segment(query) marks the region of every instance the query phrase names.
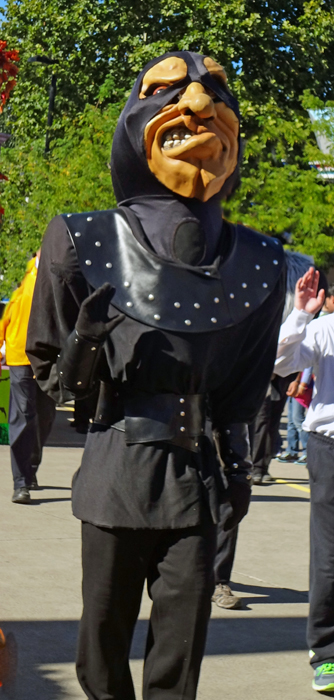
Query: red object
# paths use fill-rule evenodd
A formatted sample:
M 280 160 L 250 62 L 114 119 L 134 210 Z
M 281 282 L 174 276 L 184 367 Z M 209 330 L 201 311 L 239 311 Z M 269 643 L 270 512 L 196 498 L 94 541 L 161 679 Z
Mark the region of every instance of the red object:
M 3 110 L 3 108 L 12 90 L 16 86 L 16 81 L 15 79 L 18 72 L 18 67 L 13 63 L 19 61 L 19 52 L 15 50 L 11 51 L 6 49 L 7 45 L 7 41 L 0 41 L 0 114 Z
M 16 85 L 16 81 L 15 79 L 18 72 L 18 67 L 14 63 L 19 61 L 19 56 L 18 51 L 15 50 L 11 51 L 6 49 L 7 45 L 7 41 L 0 41 L 0 115 L 2 112 L 4 106 L 8 99 L 11 92 Z M 4 209 L 0 205 L 0 219 L 4 213 Z M 0 180 L 7 180 L 6 176 L 0 173 Z
M 312 375 L 309 383 L 306 389 L 301 396 L 297 397 L 295 397 L 296 399 L 303 407 L 308 409 L 312 399 L 314 383 L 314 379 L 313 375 Z

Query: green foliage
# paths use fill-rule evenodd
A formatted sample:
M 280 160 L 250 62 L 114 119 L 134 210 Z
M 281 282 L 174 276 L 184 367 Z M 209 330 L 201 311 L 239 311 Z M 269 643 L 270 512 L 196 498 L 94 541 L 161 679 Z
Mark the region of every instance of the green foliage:
M 253 106 L 254 114 L 248 113 L 244 122 L 247 135 L 258 125 L 254 119 L 260 104 L 274 101 L 287 115 L 300 108 L 299 96 L 311 85 L 313 93 L 321 99 L 330 99 L 334 96 L 332 81 L 334 70 L 334 40 L 333 31 L 334 9 L 332 0 L 279 0 L 227 0 L 223 3 L 218 0 L 146 0 L 137 3 L 132 0 L 25 0 L 8 0 L 1 35 L 11 49 L 20 49 L 20 78 L 7 113 L 9 124 L 15 126 L 15 135 L 34 138 L 38 129 L 45 128 L 48 102 L 48 91 L 52 70 L 57 73 L 56 131 L 64 127 L 63 115 L 70 119 L 84 109 L 86 103 L 95 104 L 101 95 L 107 102 L 117 102 L 124 91 L 130 88 L 137 73 L 149 59 L 170 50 L 191 50 L 211 55 L 224 65 L 236 96 Z M 59 62 L 54 67 L 28 62 L 28 58 L 36 55 L 47 56 Z M 102 90 L 106 80 L 108 91 Z
M 252 135 L 246 143 L 242 171 L 242 181 L 241 186 L 225 209 L 227 215 L 234 221 L 240 221 L 254 228 L 272 235 L 288 232 L 293 234 L 293 247 L 301 252 L 314 256 L 316 263 L 326 267 L 332 262 L 334 251 L 334 193 L 333 182 L 322 179 L 315 165 L 317 164 L 334 172 L 334 103 L 328 102 L 327 106 L 319 100 L 315 101 L 306 90 L 302 101 L 305 108 L 316 107 L 321 110 L 318 121 L 312 124 L 307 113 L 301 114 L 292 121 L 286 120 L 276 105 L 267 105 L 262 114 L 258 116 L 259 132 Z M 323 155 L 315 143 L 314 130 L 333 140 L 333 154 Z
M 88 105 L 84 112 L 67 127 L 65 136 L 54 144 L 54 148 L 46 159 L 44 152 L 44 138 L 40 139 L 31 145 L 21 144 L 3 151 L 3 172 L 8 177 L 7 181 L 0 181 L 1 189 L 1 202 L 5 210 L 5 214 L 0 231 L 0 267 L 4 274 L 5 280 L 1 286 L 1 296 L 8 294 L 12 288 L 23 276 L 27 260 L 39 248 L 45 228 L 52 217 L 61 213 L 113 208 L 116 204 L 112 188 L 109 165 L 110 159 L 110 146 L 120 109 L 120 105 L 111 105 L 103 111 Z
M 3 148 L 4 170 L 11 180 L 2 184 L 1 204 L 5 207 L 5 218 L 1 232 L 0 269 L 5 272 L 7 288 L 22 276 L 27 256 L 38 244 L 48 219 L 56 213 L 70 209 L 84 210 L 113 205 L 112 193 L 105 165 L 117 113 L 138 72 L 149 59 L 170 50 L 191 50 L 211 55 L 226 68 L 231 88 L 240 102 L 245 155 L 242 171 L 243 184 L 227 207 L 232 220 L 240 220 L 268 233 L 292 232 L 296 249 L 313 254 L 319 263 L 329 263 L 333 252 L 333 183 L 324 183 L 308 164 L 321 160 L 332 168 L 331 156 L 324 157 L 316 147 L 314 129 L 321 130 L 333 139 L 332 113 L 334 62 L 334 0 L 247 0 L 147 0 L 17 0 L 8 0 L 1 33 L 9 48 L 20 52 L 20 69 L 18 82 L 0 120 L 0 130 L 12 133 L 10 148 Z M 50 155 L 45 161 L 43 150 L 47 119 L 49 86 L 52 72 L 57 74 L 57 91 Z M 312 127 L 306 109 L 328 108 L 328 117 Z M 27 62 L 28 58 L 37 55 L 47 56 L 58 62 L 53 66 Z M 101 140 L 95 138 L 100 124 Z

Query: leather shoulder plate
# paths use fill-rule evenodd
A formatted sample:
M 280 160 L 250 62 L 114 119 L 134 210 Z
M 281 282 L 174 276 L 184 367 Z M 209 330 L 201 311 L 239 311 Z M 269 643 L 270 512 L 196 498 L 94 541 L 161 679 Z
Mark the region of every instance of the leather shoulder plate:
M 63 217 L 76 250 L 83 275 L 94 289 L 108 281 L 116 290 L 111 304 L 130 317 L 144 324 L 170 331 L 198 333 L 221 329 L 241 322 L 260 307 L 273 290 L 284 266 L 284 253 L 281 244 L 276 240 L 260 234 L 241 225 L 233 226 L 234 238 L 231 249 L 226 259 L 217 258 L 213 266 L 193 267 L 163 260 L 143 247 L 133 234 L 124 209 L 116 209 L 82 214 L 68 214 Z

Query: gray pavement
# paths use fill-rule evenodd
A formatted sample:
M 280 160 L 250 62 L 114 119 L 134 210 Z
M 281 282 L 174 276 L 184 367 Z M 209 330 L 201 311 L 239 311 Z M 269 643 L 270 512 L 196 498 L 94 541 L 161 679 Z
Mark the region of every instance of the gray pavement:
M 299 465 L 283 465 L 273 460 L 270 471 L 278 480 L 273 485 L 254 487 L 250 512 L 241 525 L 233 577 L 232 589 L 245 600 L 241 611 L 224 611 L 214 605 L 198 693 L 198 700 L 310 700 L 317 697 L 311 686 L 312 673 L 308 663 L 305 634 L 307 612 L 309 495 L 306 468 Z M 76 638 L 81 609 L 80 524 L 71 514 L 70 489 L 72 475 L 79 465 L 82 448 L 46 447 L 39 477 L 43 490 L 32 492 L 32 506 L 11 504 L 12 486 L 8 447 L 0 445 L 0 506 L 1 512 L 0 547 L 0 625 L 6 633 L 14 632 L 18 646 L 18 675 L 16 692 L 11 695 L 18 700 L 77 700 L 85 698 L 76 681 L 74 665 Z M 131 661 L 137 699 L 141 699 L 141 678 L 143 654 L 150 602 L 145 591 L 133 643 Z M 8 697 L 1 688 L 0 697 Z

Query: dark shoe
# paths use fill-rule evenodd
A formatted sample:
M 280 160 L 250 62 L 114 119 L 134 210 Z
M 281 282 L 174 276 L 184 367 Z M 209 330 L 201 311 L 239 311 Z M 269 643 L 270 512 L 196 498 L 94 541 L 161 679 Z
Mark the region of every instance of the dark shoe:
M 38 490 L 39 488 L 38 482 L 37 480 L 37 476 L 35 475 L 33 475 L 31 479 L 31 482 L 28 488 L 31 490 Z
M 77 423 L 75 427 L 76 432 L 80 434 L 87 434 L 88 432 L 89 424 L 85 423 Z
M 242 600 L 234 595 L 228 585 L 219 583 L 216 586 L 214 593 L 212 597 L 212 601 L 216 603 L 217 606 L 226 609 L 240 609 L 242 606 Z
M 276 481 L 275 480 L 275 478 L 270 475 L 269 472 L 265 474 L 264 474 L 262 478 L 262 483 L 267 483 Z
M 263 476 L 262 473 L 257 472 L 252 474 L 252 484 L 255 485 L 261 485 L 262 483 Z
M 296 461 L 296 459 L 297 455 L 293 455 L 292 453 L 286 452 L 281 455 L 281 456 L 277 458 L 279 462 L 286 463 L 292 463 Z
M 334 691 L 334 663 L 327 662 L 315 668 L 314 673 L 314 678 L 312 684 L 312 688 L 320 692 L 325 692 Z
M 28 488 L 24 487 L 15 490 L 14 491 L 12 498 L 12 502 L 15 503 L 29 504 L 31 500 L 30 498 L 30 494 Z

